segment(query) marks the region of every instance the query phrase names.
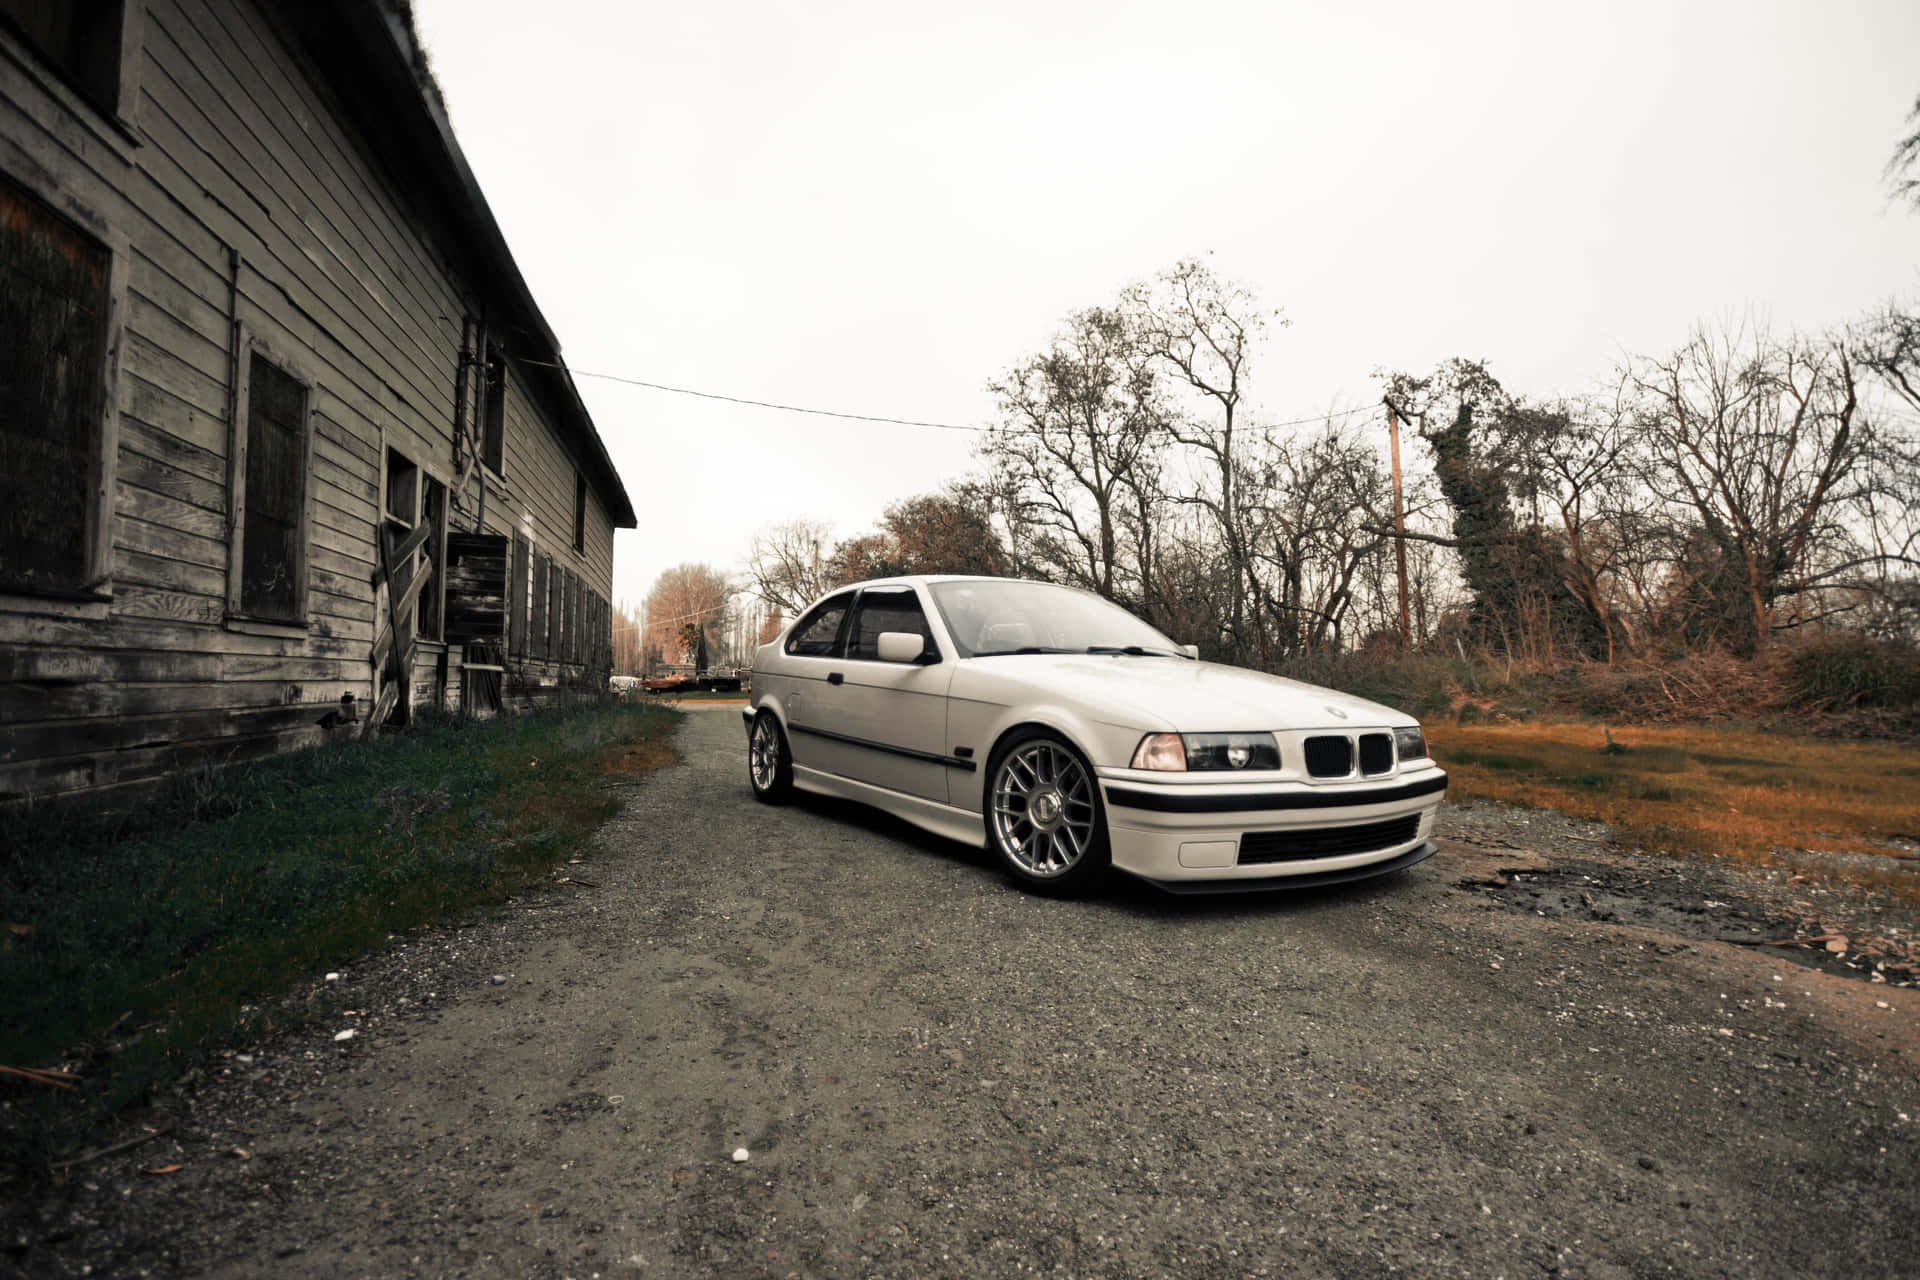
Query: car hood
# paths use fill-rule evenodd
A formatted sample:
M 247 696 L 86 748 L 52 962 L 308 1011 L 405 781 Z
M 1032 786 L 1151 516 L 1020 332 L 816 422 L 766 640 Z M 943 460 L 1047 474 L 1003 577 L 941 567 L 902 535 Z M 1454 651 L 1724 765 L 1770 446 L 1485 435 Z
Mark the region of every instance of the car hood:
M 1230 666 L 1165 657 L 1042 654 L 1001 656 L 965 660 L 953 692 L 997 701 L 1058 699 L 1078 704 L 1103 719 L 1146 729 L 1171 729 L 1190 732 L 1379 727 L 1413 725 L 1413 717 L 1369 701 L 1318 686 Z

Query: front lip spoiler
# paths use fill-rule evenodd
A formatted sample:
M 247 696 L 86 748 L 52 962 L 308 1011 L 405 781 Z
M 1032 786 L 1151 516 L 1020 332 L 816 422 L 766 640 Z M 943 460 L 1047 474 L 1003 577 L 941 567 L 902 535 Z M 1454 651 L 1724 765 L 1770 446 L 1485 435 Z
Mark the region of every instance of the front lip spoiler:
M 1135 877 L 1152 886 L 1173 895 L 1188 896 L 1264 892 L 1322 887 L 1385 876 L 1410 868 L 1439 852 L 1436 842 L 1428 840 L 1405 853 L 1387 861 L 1329 871 L 1246 879 L 1222 880 L 1158 880 L 1143 876 Z
M 1434 770 L 1433 775 L 1402 785 L 1261 793 L 1208 794 L 1198 787 L 1149 789 L 1134 785 L 1106 784 L 1105 793 L 1109 806 L 1149 811 L 1180 813 L 1231 813 L 1310 809 L 1349 808 L 1408 800 L 1446 791 L 1448 779 L 1446 773 Z

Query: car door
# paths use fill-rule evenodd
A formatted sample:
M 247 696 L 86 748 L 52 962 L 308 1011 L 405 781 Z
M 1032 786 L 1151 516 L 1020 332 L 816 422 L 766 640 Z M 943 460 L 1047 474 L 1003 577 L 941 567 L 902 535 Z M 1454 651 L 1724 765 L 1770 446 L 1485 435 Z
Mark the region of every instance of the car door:
M 819 603 L 789 631 L 779 666 L 782 683 L 781 693 L 791 755 L 797 767 L 845 775 L 852 750 L 837 742 L 827 721 L 832 718 L 835 687 L 841 679 L 842 636 L 857 594 L 850 590 Z
M 941 653 L 917 591 L 912 586 L 864 588 L 844 633 L 844 656 L 837 669 L 843 680 L 826 691 L 831 714 L 825 724 L 851 753 L 844 757 L 855 780 L 945 804 L 948 800 L 948 773 L 952 765 L 946 747 L 947 692 L 955 666 L 951 656 Z M 878 637 L 887 631 L 920 635 L 925 649 L 919 662 L 888 662 L 878 656 Z

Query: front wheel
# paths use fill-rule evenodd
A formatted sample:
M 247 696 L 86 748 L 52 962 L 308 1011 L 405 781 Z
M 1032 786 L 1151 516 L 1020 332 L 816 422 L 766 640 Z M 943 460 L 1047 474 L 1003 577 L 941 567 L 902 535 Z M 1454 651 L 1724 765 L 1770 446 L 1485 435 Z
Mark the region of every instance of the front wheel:
M 1030 730 L 1013 737 L 996 752 L 988 771 L 985 820 L 988 843 L 1015 882 L 1028 890 L 1059 896 L 1077 896 L 1092 892 L 1103 882 L 1111 860 L 1104 813 L 1094 772 L 1081 754 L 1062 739 L 1046 731 Z
M 749 732 L 749 779 L 756 799 L 762 803 L 777 804 L 785 803 L 792 794 L 792 760 L 785 737 L 773 713 L 762 711 L 756 717 Z

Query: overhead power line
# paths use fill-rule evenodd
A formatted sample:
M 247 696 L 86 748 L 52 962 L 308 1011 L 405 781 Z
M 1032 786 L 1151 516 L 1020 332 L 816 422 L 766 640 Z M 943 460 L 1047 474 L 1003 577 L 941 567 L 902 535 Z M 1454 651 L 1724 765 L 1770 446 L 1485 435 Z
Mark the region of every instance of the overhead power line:
M 852 421 L 940 430 L 984 433 L 997 429 L 992 425 L 961 424 L 841 411 L 789 404 L 675 386 L 622 375 L 578 369 L 556 362 L 517 358 L 517 363 L 565 370 L 573 376 L 599 379 L 668 393 L 780 411 Z M 1362 404 L 1352 408 L 1259 425 L 1278 427 L 1314 424 L 1343 418 L 1380 407 L 1372 404 Z
M 521 363 L 567 369 L 573 376 L 596 378 L 676 394 L 775 410 L 856 421 L 934 429 L 979 432 L 985 427 L 854 413 L 787 404 L 673 386 L 626 376 L 571 368 L 554 362 L 522 360 Z

